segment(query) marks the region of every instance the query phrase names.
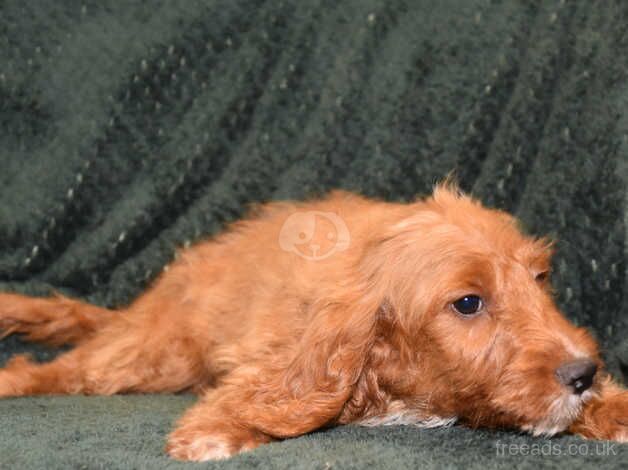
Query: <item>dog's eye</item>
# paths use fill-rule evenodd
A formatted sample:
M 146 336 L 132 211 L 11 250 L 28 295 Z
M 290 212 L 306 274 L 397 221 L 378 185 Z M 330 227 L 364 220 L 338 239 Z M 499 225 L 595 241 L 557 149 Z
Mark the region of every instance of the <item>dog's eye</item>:
M 482 299 L 476 295 L 467 295 L 455 301 L 452 305 L 455 310 L 459 313 L 463 315 L 472 315 L 478 313 L 482 309 L 483 305 Z
M 548 271 L 544 271 L 539 273 L 535 276 L 535 280 L 540 283 L 541 283 L 545 282 L 548 278 L 549 277 L 549 273 Z

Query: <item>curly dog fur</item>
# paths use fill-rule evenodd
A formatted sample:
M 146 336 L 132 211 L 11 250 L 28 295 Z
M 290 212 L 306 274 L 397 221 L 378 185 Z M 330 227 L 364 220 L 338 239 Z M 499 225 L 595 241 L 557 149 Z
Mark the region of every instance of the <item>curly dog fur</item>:
M 604 370 L 595 342 L 588 332 L 571 324 L 553 304 L 547 274 L 550 269 L 551 243 L 522 235 L 513 216 L 487 208 L 447 183 L 437 187 L 432 197 L 408 204 L 375 201 L 344 192 L 334 192 L 322 200 L 301 203 L 283 202 L 266 204 L 222 234 L 183 251 L 178 258 L 132 305 L 112 311 L 58 296 L 42 300 L 9 293 L 0 294 L 0 324 L 3 334 L 21 333 L 29 340 L 76 346 L 49 363 L 39 364 L 19 355 L 0 370 L 0 397 L 46 394 L 104 394 L 192 390 L 202 394 L 198 403 L 185 413 L 168 439 L 167 450 L 174 458 L 190 460 L 220 459 L 271 441 L 300 435 L 324 426 L 347 423 L 437 426 L 456 422 L 473 427 L 508 427 L 548 435 L 566 431 L 590 438 L 628 442 L 628 392 L 613 382 Z

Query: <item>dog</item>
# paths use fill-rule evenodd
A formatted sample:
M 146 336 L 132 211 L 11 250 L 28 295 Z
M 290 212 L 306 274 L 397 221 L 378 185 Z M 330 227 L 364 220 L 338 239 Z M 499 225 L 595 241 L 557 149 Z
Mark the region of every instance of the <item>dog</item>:
M 225 458 L 275 440 L 298 436 L 322 427 L 352 423 L 366 425 L 409 424 L 428 428 L 456 423 L 472 427 L 511 428 L 549 436 L 567 431 L 588 438 L 628 442 L 628 392 L 605 373 L 596 342 L 585 329 L 574 326 L 561 314 L 552 300 L 549 278 L 552 242 L 523 235 L 515 218 L 500 210 L 488 209 L 449 182 L 439 184 L 429 198 L 406 204 L 372 200 L 338 190 L 319 200 L 307 202 L 274 202 L 263 205 L 220 235 L 184 250 L 141 297 L 116 312 L 63 297 L 32 298 L 10 293 L 0 294 L 0 327 L 5 336 L 16 332 L 33 341 L 76 346 L 48 363 L 37 363 L 18 355 L 0 370 L 0 398 L 44 394 L 100 394 L 195 391 L 201 395 L 198 403 L 186 411 L 167 440 L 166 451 L 175 459 L 199 461 Z

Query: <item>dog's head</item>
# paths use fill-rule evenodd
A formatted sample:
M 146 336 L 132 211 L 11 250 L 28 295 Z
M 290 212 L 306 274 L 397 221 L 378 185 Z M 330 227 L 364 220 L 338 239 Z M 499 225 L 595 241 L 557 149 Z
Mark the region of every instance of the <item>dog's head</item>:
M 515 219 L 504 212 L 488 209 L 451 186 L 441 185 L 430 199 L 416 204 L 411 214 L 382 229 L 365 246 L 359 269 L 363 273 L 369 296 L 380 304 L 373 328 L 373 338 L 361 377 L 341 420 L 350 421 L 360 414 L 365 415 L 367 424 L 416 422 L 428 426 L 458 419 L 472 426 L 506 426 L 527 430 L 535 434 L 552 434 L 565 430 L 579 414 L 583 403 L 594 393 L 596 370 L 600 365 L 595 343 L 586 331 L 571 324 L 559 311 L 552 298 L 549 280 L 551 244 L 543 239 L 532 239 L 522 234 Z

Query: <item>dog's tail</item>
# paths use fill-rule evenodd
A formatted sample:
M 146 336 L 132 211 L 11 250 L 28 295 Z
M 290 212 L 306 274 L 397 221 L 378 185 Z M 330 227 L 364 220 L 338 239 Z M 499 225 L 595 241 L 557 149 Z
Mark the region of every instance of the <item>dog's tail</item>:
M 115 311 L 110 310 L 57 295 L 47 298 L 41 298 L 29 297 L 17 294 L 0 293 L 0 339 L 14 333 L 22 334 L 27 341 L 41 342 L 55 346 L 70 344 L 74 345 L 90 338 L 116 315 Z

